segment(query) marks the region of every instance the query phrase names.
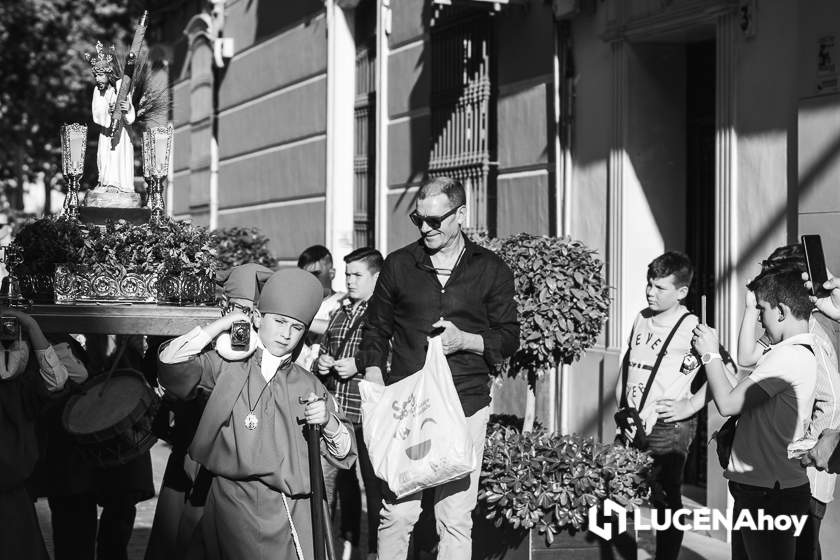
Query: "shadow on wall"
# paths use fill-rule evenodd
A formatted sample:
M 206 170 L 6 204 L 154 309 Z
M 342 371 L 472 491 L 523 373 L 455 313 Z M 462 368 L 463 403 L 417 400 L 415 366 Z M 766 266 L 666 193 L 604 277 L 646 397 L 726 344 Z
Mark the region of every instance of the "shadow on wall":
M 248 0 L 246 10 L 250 10 L 256 4 L 256 18 L 257 24 L 254 41 L 255 43 L 277 33 L 294 26 L 299 25 L 302 21 L 307 24 L 324 10 L 324 0 L 296 0 L 292 1 L 262 0 Z

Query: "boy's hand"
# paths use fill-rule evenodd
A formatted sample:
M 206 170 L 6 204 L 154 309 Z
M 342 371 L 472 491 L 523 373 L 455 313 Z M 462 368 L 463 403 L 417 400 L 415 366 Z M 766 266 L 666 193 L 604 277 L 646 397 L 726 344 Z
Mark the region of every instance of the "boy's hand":
M 715 329 L 699 323 L 693 332 L 692 345 L 699 354 L 712 353 L 717 353 L 720 348 L 719 340 Z
M 828 280 L 823 284 L 823 288 L 830 291 L 829 296 L 818 298 L 814 296 L 809 296 L 809 298 L 824 315 L 836 321 L 840 321 L 840 278 L 835 277 L 827 270 Z M 810 291 L 813 285 L 807 272 L 803 272 L 802 277 L 805 287 Z
M 757 304 L 757 300 L 755 294 L 752 290 L 747 289 L 745 296 L 745 308 L 748 310 L 756 310 Z
M 341 379 L 348 379 L 353 377 L 357 372 L 355 358 L 345 358 L 335 361 L 333 366 L 336 372 Z
M 335 359 L 331 356 L 327 354 L 324 354 L 318 357 L 317 363 L 318 373 L 323 376 L 329 375 L 331 368 L 336 364 Z
M 812 466 L 822 471 L 836 472 L 840 471 L 840 455 L 833 457 L 840 441 L 840 430 L 825 429 L 821 434 L 815 446 L 808 451 L 800 460 L 802 467 Z
M 329 421 L 329 416 L 325 399 L 321 398 L 311 392 L 306 398 L 307 403 L 304 410 L 305 419 L 307 424 L 324 426 Z
M 691 404 L 691 402 L 689 398 L 677 400 L 666 398 L 664 399 L 658 399 L 655 404 L 655 409 L 659 417 L 663 420 L 669 422 L 674 422 L 684 420 L 690 417 L 696 412 Z

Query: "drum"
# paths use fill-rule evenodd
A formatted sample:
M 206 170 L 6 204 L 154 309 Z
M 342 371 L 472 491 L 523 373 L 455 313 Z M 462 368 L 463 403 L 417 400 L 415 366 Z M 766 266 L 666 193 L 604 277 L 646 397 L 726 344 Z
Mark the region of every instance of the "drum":
M 85 385 L 82 392 L 71 397 L 65 406 L 62 417 L 63 426 L 74 439 L 85 457 L 91 464 L 101 467 L 111 467 L 127 463 L 150 449 L 157 439 L 152 430 L 153 421 L 160 404 L 160 400 L 141 373 L 132 369 L 118 369 L 110 376 L 100 376 Z

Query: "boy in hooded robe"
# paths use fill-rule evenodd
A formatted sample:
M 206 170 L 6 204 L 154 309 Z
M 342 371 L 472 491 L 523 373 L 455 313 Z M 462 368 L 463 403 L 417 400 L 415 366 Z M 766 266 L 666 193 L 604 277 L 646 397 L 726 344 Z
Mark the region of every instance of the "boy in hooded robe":
M 294 363 L 307 329 L 321 304 L 322 286 L 311 274 L 295 268 L 275 272 L 265 284 L 252 322 L 257 332 L 255 351 L 245 360 L 228 361 L 215 350 L 203 350 L 216 336 L 229 330 L 233 322 L 249 318 L 237 310 L 202 328 L 198 327 L 161 347 L 159 374 L 161 385 L 179 398 L 190 399 L 201 389 L 211 392 L 189 451 L 191 457 L 214 474 L 200 527 L 208 559 L 274 558 L 291 560 L 312 557 L 314 549 L 311 530 L 311 490 L 304 424 L 322 425 L 321 455 L 339 468 L 351 468 L 357 456 L 351 428 L 338 416 L 335 401 L 318 399 L 328 391 L 313 374 Z
M 187 452 L 201 417 L 208 395 L 206 391 L 202 391 L 192 400 L 167 403 L 174 414 L 174 426 L 171 432 L 172 451 L 166 466 L 149 541 L 144 560 L 167 560 L 171 558 L 203 558 L 203 543 L 197 530 L 203 511 L 212 475 L 189 457 Z M 273 272 L 266 267 L 253 263 L 247 263 L 218 273 L 216 281 L 222 286 L 226 304 L 224 314 L 237 310 L 251 316 L 261 288 Z M 256 350 L 257 335 L 252 326 L 250 336 L 250 347 L 245 350 L 232 349 L 229 331 L 222 332 L 214 341 L 215 350 L 224 359 L 230 361 L 246 360 Z
M 24 485 L 32 473 L 38 458 L 39 441 L 36 431 L 36 418 L 48 400 L 62 391 L 69 375 L 66 368 L 33 318 L 22 312 L 4 307 L 1 315 L 15 317 L 19 322 L 21 334 L 16 341 L 0 343 L 0 418 L 0 558 L 24 558 L 34 560 L 48 559 L 47 553 L 40 530 L 32 498 Z

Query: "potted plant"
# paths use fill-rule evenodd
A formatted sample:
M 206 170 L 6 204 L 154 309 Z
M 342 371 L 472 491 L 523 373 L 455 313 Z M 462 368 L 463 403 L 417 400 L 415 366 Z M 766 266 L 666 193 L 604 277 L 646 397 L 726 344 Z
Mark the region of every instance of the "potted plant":
M 595 344 L 606 319 L 610 301 L 609 289 L 603 271 L 603 264 L 593 251 L 580 242 L 570 239 L 521 233 L 500 239 L 493 239 L 481 234 L 472 236 L 476 242 L 497 253 L 512 270 L 515 281 L 515 296 L 520 324 L 520 347 L 510 360 L 500 366 L 497 373 L 527 376 L 529 390 L 525 413 L 525 431 L 529 431 L 535 419 L 535 400 L 534 389 L 539 378 L 565 364 L 569 364 L 581 357 L 587 349 Z
M 610 444 L 602 444 L 579 435 L 562 435 L 548 432 L 541 426 L 527 433 L 509 423 L 494 421 L 488 427 L 475 519 L 473 558 L 498 558 L 515 559 L 568 557 L 574 549 L 574 558 L 602 558 L 602 554 L 635 559 L 636 550 L 635 539 L 626 534 L 607 542 L 587 531 L 589 509 L 610 499 L 628 508 L 640 505 L 648 492 L 648 475 L 652 460 L 647 454 L 631 448 Z M 475 538 L 479 532 L 482 538 Z
M 149 226 L 158 241 L 153 249 L 155 256 L 162 256 L 162 265 L 159 270 L 158 295 L 158 303 L 211 303 L 214 299 L 214 280 L 218 263 L 215 250 L 212 245 L 210 233 L 206 228 L 192 225 L 189 221 L 176 221 L 168 218 Z
M 210 234 L 210 244 L 215 250 L 220 269 L 226 269 L 248 263 L 257 263 L 272 269 L 277 266 L 277 260 L 268 248 L 269 240 L 258 228 L 238 227 L 230 227 L 213 230 Z

